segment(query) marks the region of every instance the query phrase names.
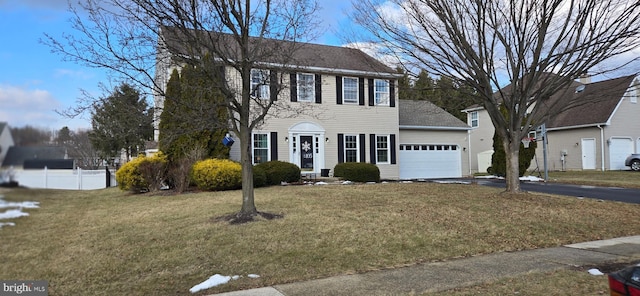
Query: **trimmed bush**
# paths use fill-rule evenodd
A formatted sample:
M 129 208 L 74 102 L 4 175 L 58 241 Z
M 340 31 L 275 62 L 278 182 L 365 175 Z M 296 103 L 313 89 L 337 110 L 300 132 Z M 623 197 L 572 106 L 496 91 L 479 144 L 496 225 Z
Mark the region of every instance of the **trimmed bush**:
M 254 188 L 262 187 L 267 186 L 267 173 L 264 168 L 265 167 L 259 166 L 254 166 L 253 169 L 253 174 Z
M 215 191 L 232 190 L 241 188 L 242 184 L 242 171 L 240 163 L 225 159 L 206 159 L 208 160 L 199 161 L 194 164 L 192 171 L 192 179 L 198 188 L 202 190 Z
M 267 185 L 280 185 L 282 181 L 290 183 L 299 181 L 301 172 L 300 168 L 296 165 L 291 163 L 280 161 L 268 161 L 270 162 L 260 163 L 253 168 L 258 168 L 266 171 Z
M 334 176 L 346 180 L 357 182 L 380 182 L 380 173 L 379 169 L 376 165 L 368 163 L 349 162 L 347 163 L 343 163 L 337 164 L 334 168 Z
M 116 179 L 118 186 L 121 190 L 127 190 L 136 193 L 159 190 L 166 175 L 166 165 L 167 161 L 165 156 L 161 153 L 158 153 L 153 156 L 149 157 L 142 155 L 124 164 L 116 173 Z

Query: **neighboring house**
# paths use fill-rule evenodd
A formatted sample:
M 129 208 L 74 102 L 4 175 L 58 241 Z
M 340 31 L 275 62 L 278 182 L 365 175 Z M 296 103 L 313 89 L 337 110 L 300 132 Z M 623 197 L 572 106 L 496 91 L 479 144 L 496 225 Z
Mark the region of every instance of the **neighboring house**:
M 7 154 L 10 147 L 14 146 L 14 142 L 8 123 L 4 122 L 0 122 L 0 165 L 3 162 Z
M 12 167 L 15 169 L 38 169 L 46 167 L 50 169 L 74 169 L 74 164 L 73 159 L 68 159 L 65 149 L 63 147 L 51 146 L 24 146 L 26 147 L 13 146 L 9 150 L 2 164 L 2 167 L 7 168 Z
M 577 100 L 602 96 L 597 103 L 587 103 L 560 113 L 546 123 L 548 144 L 547 148 L 548 170 L 620 170 L 627 169 L 624 165 L 625 158 L 631 153 L 640 151 L 640 106 L 638 96 L 640 92 L 638 80 L 635 76 L 626 76 L 592 83 L 588 80 L 577 81 L 570 86 L 571 97 L 562 99 Z M 468 123 L 472 128 L 471 134 L 472 160 L 471 168 L 473 172 L 485 172 L 491 161 L 494 129 L 487 112 L 482 108 L 469 108 L 464 110 L 468 115 Z M 543 170 L 543 145 L 539 143 L 536 153 L 538 160 L 538 167 Z M 535 160 L 530 168 L 535 168 Z
M 453 125 L 450 129 L 428 118 L 428 111 L 436 110 L 427 102 L 398 102 L 397 79 L 402 76 L 394 70 L 357 49 L 304 43 L 300 43 L 291 60 L 296 60 L 296 64 L 281 68 L 271 61 L 263 61 L 271 68 L 255 69 L 256 75 L 262 76 L 277 73 L 281 74 L 284 88 L 275 98 L 269 86 L 257 87 L 256 96 L 267 94 L 264 99 L 277 100 L 282 106 L 309 112 L 285 115 L 281 112 L 270 113 L 259 128 L 253 131 L 251 146 L 254 164 L 275 160 L 285 161 L 298 165 L 304 174 L 320 174 L 343 162 L 364 162 L 376 164 L 380 170 L 382 179 L 419 178 L 450 176 L 460 177 L 466 169 L 462 157 L 467 128 L 439 111 L 433 114 Z M 185 54 L 180 52 L 169 53 L 158 50 L 158 60 L 157 80 L 164 87 L 173 68 L 165 62 L 167 56 Z M 446 154 L 443 158 L 453 160 L 450 165 L 442 163 L 419 167 L 420 161 L 439 159 Z M 230 151 L 230 158 L 240 160 L 240 146 L 237 142 Z M 229 67 L 224 71 L 227 82 L 239 74 Z M 164 98 L 155 96 L 156 110 L 162 110 Z M 419 153 L 408 152 L 407 147 L 427 147 Z M 415 103 L 424 105 L 426 112 L 421 118 Z M 284 41 L 271 40 L 275 46 L 286 46 Z M 170 36 L 165 36 L 164 40 L 171 40 Z M 437 174 L 444 169 L 446 174 Z M 454 172 L 448 171 L 451 167 L 455 168 Z

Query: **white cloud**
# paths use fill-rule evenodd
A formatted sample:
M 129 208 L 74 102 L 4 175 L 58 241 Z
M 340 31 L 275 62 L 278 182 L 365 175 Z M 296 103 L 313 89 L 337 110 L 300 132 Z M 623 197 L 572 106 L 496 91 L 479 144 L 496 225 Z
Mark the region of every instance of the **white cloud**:
M 50 126 L 50 123 L 57 121 L 57 116 L 54 110 L 60 107 L 60 103 L 48 91 L 39 89 L 31 89 L 24 87 L 4 84 L 0 86 L 0 105 L 2 108 L 0 111 L 0 121 L 4 121 L 15 127 L 29 124 L 35 126 Z

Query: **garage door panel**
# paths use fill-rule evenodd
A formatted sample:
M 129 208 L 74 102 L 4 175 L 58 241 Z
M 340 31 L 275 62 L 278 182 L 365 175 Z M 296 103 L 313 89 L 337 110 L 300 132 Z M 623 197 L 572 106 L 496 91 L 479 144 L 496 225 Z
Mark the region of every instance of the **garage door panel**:
M 450 178 L 461 177 L 461 153 L 457 145 L 439 145 L 429 144 L 411 145 L 403 144 L 399 153 L 400 167 L 400 179 L 418 179 L 441 178 Z
M 624 164 L 626 157 L 633 153 L 633 140 L 630 138 L 611 138 L 609 145 L 609 153 L 610 151 L 609 160 L 609 170 L 623 170 L 628 168 Z

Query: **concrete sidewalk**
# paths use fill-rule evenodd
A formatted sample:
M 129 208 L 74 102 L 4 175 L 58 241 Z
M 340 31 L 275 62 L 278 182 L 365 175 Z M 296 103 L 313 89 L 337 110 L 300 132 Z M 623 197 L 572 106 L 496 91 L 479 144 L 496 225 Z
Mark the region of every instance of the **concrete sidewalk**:
M 541 272 L 567 268 L 594 265 L 616 261 L 640 259 L 640 236 L 627 237 L 568 245 L 562 247 L 499 253 L 435 263 L 419 264 L 413 266 L 351 275 L 346 275 L 249 290 L 231 292 L 215 295 L 232 296 L 280 296 L 303 295 L 403 295 L 442 291 L 458 287 L 475 285 L 506 277 L 510 277 L 531 272 Z

